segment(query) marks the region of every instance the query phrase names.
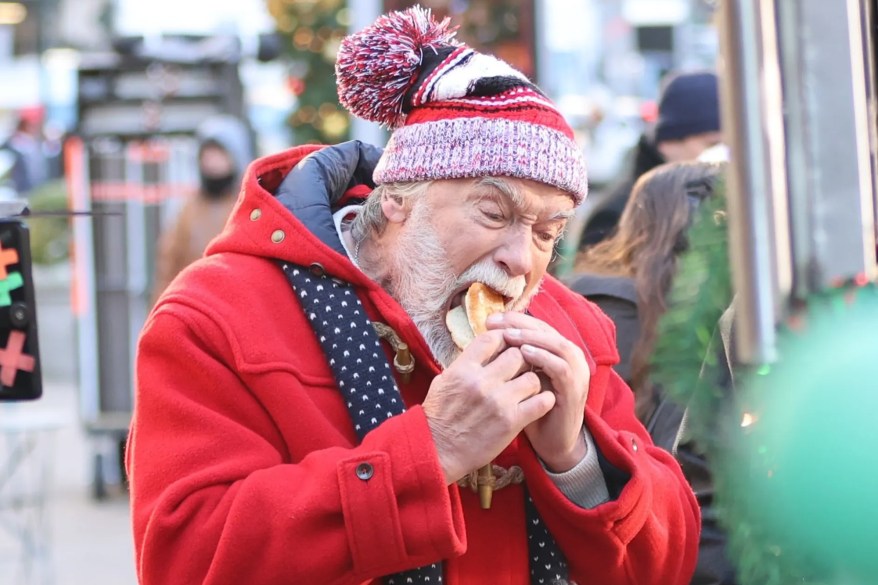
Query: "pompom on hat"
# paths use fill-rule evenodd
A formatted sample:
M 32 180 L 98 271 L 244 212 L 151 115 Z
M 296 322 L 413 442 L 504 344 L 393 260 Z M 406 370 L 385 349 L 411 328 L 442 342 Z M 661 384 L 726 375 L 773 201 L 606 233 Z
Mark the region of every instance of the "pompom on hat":
M 362 31 L 343 39 L 335 68 L 340 102 L 355 115 L 394 130 L 372 177 L 376 184 L 489 176 L 505 176 L 534 180 L 568 192 L 579 205 L 587 194 L 586 162 L 569 125 L 541 90 L 504 61 L 480 53 L 455 40 L 447 18 L 437 23 L 429 11 L 417 6 L 404 11 L 388 13 Z

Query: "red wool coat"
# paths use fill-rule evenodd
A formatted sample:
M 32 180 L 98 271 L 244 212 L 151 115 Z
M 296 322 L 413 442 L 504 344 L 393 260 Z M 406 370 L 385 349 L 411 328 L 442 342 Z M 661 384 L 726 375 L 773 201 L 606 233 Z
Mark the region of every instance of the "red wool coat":
M 421 404 L 438 367 L 413 323 L 396 302 L 341 255 L 322 243 L 270 194 L 285 172 L 313 148 L 303 147 L 257 161 L 249 169 L 242 194 L 223 233 L 209 246 L 207 256 L 183 272 L 158 302 L 145 325 L 138 350 L 136 399 L 128 455 L 138 576 L 143 585 L 233 584 L 237 585 L 381 583 L 378 577 L 443 559 L 447 585 L 528 585 L 529 574 L 522 486 L 514 485 L 495 492 L 492 509 L 483 511 L 471 490 L 446 485 Z M 695 498 L 673 457 L 655 447 L 633 414 L 632 393 L 610 367 L 617 360 L 611 323 L 597 308 L 550 278 L 531 304 L 531 312 L 585 349 L 593 372 L 584 421 L 608 464 L 628 475 L 617 498 L 588 511 L 570 502 L 549 479 L 525 437 L 521 435 L 497 460 L 498 465 L 521 465 L 534 502 L 568 560 L 572 578 L 580 585 L 650 584 L 672 585 L 688 583 L 697 553 L 699 514 Z M 307 266 L 319 261 L 328 272 L 354 283 L 371 318 L 388 324 L 411 346 L 418 366 L 409 384 L 397 380 L 409 410 L 383 423 L 358 444 L 345 406 L 316 338 L 275 258 Z M 360 462 L 370 462 L 375 472 L 369 481 L 360 480 L 355 471 Z

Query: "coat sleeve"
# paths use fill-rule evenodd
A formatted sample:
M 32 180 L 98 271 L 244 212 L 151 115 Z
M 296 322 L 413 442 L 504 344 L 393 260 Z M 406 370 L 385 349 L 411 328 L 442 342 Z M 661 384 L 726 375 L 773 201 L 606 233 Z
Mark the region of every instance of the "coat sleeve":
M 568 500 L 545 474 L 533 450 L 529 448 L 522 453 L 522 466 L 537 507 L 568 560 L 572 579 L 579 583 L 642 584 L 683 585 L 689 583 L 696 561 L 699 536 L 700 516 L 697 502 L 677 463 L 669 453 L 653 445 L 648 435 L 634 415 L 632 393 L 617 375 L 607 367 L 592 384 L 603 383 L 608 385 L 604 409 L 597 411 L 587 406 L 585 423 L 611 473 L 604 469 L 612 500 L 593 509 L 582 509 Z
M 540 513 L 568 560 L 572 579 L 578 583 L 686 585 L 690 581 L 697 558 L 700 527 L 700 511 L 694 494 L 673 455 L 653 445 L 648 433 L 635 416 L 633 392 L 610 366 L 618 359 L 614 349 L 595 357 L 585 415 L 585 424 L 594 439 L 610 493 L 611 500 L 592 509 L 583 509 L 568 500 L 547 476 L 532 448 L 528 444 L 522 451 L 522 464 L 529 488 Z M 588 319 L 577 321 L 589 346 L 612 345 L 612 323 L 592 305 L 584 306 L 578 301 L 565 309 L 572 313 L 592 313 Z M 597 344 L 593 341 L 600 336 L 610 337 Z
M 319 583 L 355 583 L 462 554 L 466 547 L 463 517 L 456 490 L 447 488 L 422 410 L 417 406 L 375 428 L 358 446 L 317 448 L 300 460 L 292 460 L 285 437 L 294 436 L 310 442 L 305 429 L 280 429 L 236 368 L 228 339 L 219 325 L 196 309 L 171 311 L 165 299 L 148 321 L 138 346 L 136 402 L 126 461 L 131 483 L 133 526 L 139 582 L 144 585 Z M 301 392 L 301 388 L 276 388 L 278 392 Z

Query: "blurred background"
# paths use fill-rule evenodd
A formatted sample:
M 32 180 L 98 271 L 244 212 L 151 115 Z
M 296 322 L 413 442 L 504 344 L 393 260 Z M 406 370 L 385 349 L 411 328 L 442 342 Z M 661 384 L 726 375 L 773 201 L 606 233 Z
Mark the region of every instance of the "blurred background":
M 333 70 L 339 40 L 350 31 L 361 29 L 381 13 L 414 4 L 397 0 L 0 0 L 0 201 L 25 200 L 35 216 L 29 219 L 45 396 L 32 403 L 0 403 L 0 584 L 121 585 L 136 582 L 121 458 L 131 412 L 132 370 L 136 339 L 150 306 L 159 236 L 198 188 L 198 127 L 221 113 L 244 121 L 257 156 L 308 142 L 334 143 L 354 137 L 381 144 L 387 135 L 377 126 L 350 119 L 337 103 Z M 509 61 L 538 82 L 569 119 L 589 163 L 593 198 L 624 174 L 629 153 L 655 120 L 662 81 L 668 72 L 715 68 L 718 50 L 714 0 L 423 0 L 421 4 L 460 23 L 459 37 L 471 45 Z M 67 210 L 90 212 L 92 216 L 65 217 Z

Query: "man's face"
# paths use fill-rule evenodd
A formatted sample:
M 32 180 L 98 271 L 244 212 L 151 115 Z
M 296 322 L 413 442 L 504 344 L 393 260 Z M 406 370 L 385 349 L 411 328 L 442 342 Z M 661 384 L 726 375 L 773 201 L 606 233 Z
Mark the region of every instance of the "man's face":
M 199 164 L 201 172 L 204 176 L 211 177 L 223 177 L 233 174 L 235 170 L 234 166 L 234 162 L 229 154 L 221 147 L 210 144 L 201 149 Z
M 667 162 L 679 162 L 695 160 L 706 150 L 722 142 L 722 134 L 719 132 L 709 132 L 690 136 L 679 140 L 663 141 L 656 146 Z
M 391 293 L 413 319 L 439 362 L 447 366 L 458 353 L 445 324 L 445 317 L 449 309 L 460 304 L 464 293 L 473 282 L 483 282 L 507 297 L 507 309 L 523 310 L 538 289 L 554 252 L 554 246 L 573 210 L 573 200 L 569 195 L 553 187 L 527 180 L 507 178 L 486 178 L 435 181 L 424 196 L 415 200 L 397 239 L 392 261 Z

